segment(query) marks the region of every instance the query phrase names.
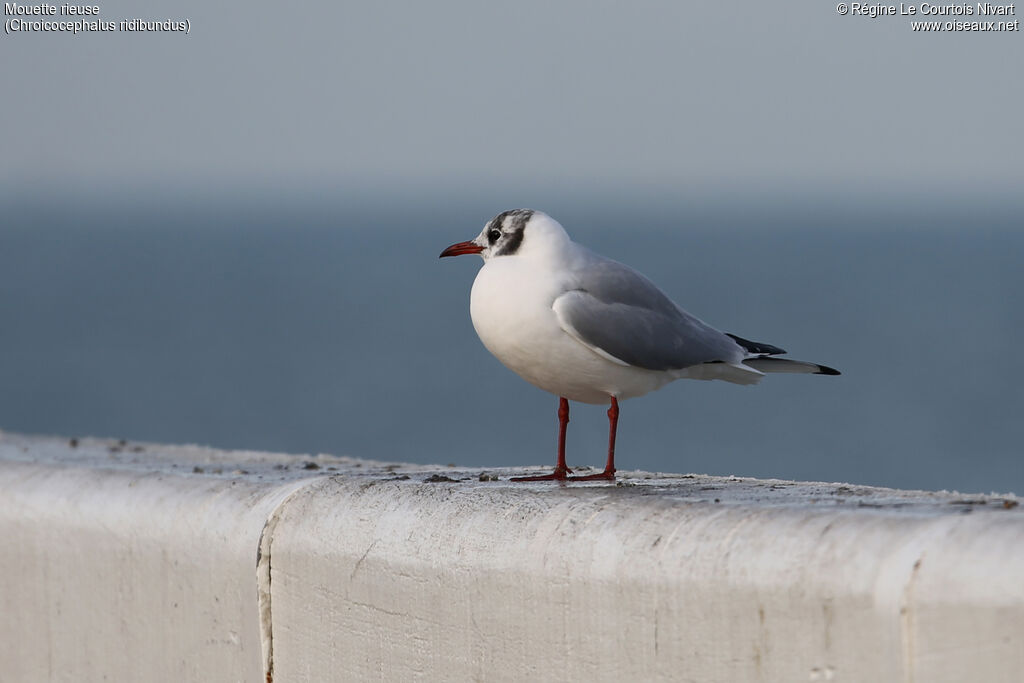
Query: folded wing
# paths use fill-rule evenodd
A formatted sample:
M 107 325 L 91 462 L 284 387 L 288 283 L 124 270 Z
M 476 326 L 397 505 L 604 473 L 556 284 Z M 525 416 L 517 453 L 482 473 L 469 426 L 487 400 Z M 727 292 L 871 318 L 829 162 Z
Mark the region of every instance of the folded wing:
M 559 296 L 553 303 L 553 308 L 563 329 L 585 346 L 613 362 L 653 370 L 676 370 L 698 364 L 718 361 L 728 363 L 739 363 L 747 354 L 735 341 L 676 306 L 651 282 L 635 271 L 617 262 L 604 260 L 590 266 L 575 279 L 577 287 Z

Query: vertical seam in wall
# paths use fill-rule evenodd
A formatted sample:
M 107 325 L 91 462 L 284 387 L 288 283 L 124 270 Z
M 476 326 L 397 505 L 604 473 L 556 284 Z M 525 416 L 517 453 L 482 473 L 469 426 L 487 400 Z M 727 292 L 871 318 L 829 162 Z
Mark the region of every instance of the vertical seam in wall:
M 900 616 L 904 664 L 904 680 L 908 683 L 916 682 L 915 659 L 916 653 L 914 613 L 916 606 L 914 592 L 916 582 L 925 553 L 923 551 L 913 565 L 910 575 L 904 589 L 901 602 Z
M 301 484 L 287 495 L 276 505 L 267 518 L 260 534 L 257 551 L 257 583 L 262 657 L 266 683 L 272 683 L 274 670 L 273 649 L 273 633 L 271 575 L 271 556 L 273 536 L 284 508 L 293 497 L 321 478 L 302 480 Z

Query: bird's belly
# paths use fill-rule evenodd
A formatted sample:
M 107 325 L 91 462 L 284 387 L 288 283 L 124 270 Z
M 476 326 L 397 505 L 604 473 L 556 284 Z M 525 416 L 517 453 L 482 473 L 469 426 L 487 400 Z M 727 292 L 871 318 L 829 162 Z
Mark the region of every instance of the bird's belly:
M 608 360 L 581 344 L 562 329 L 551 306 L 555 297 L 527 285 L 513 288 L 501 286 L 509 284 L 478 276 L 471 293 L 471 314 L 474 326 L 485 347 L 507 367 L 535 386 L 568 399 L 587 403 L 604 404 L 613 395 L 621 399 L 639 396 L 658 388 L 675 378 L 671 373 L 654 371 L 619 364 Z

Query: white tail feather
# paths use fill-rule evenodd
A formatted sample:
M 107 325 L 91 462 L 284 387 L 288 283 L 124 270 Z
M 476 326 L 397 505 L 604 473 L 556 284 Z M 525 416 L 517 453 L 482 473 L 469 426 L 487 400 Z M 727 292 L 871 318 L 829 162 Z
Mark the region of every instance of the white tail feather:
M 813 374 L 822 372 L 822 366 L 813 363 L 788 359 L 774 358 L 751 358 L 743 361 L 744 364 L 753 368 L 763 373 L 800 373 Z
M 760 370 L 743 364 L 718 362 L 714 363 L 704 363 L 688 367 L 678 372 L 678 378 L 705 380 L 722 380 L 737 384 L 746 385 L 756 384 L 765 376 Z

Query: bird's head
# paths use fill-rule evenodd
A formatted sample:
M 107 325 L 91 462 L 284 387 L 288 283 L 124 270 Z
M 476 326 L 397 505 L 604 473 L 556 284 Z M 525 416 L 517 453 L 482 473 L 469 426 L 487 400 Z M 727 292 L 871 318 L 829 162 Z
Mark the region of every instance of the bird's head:
M 570 240 L 559 223 L 542 212 L 529 209 L 515 209 L 502 212 L 489 221 L 479 235 L 471 241 L 457 243 L 450 246 L 441 253 L 440 258 L 465 254 L 478 254 L 486 261 L 496 257 L 550 253 Z

